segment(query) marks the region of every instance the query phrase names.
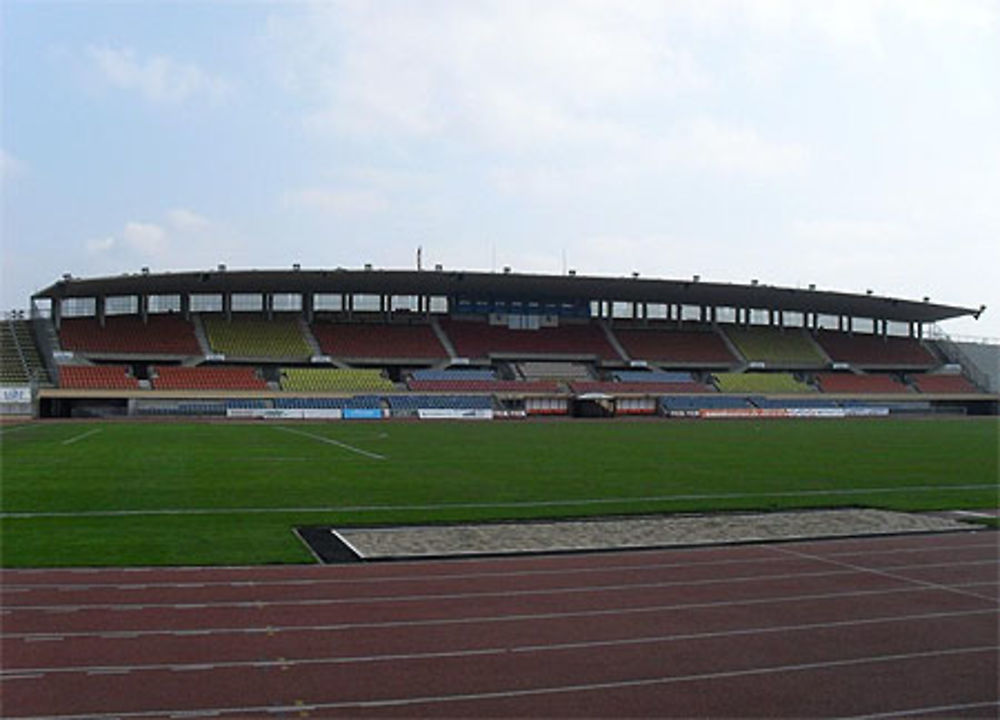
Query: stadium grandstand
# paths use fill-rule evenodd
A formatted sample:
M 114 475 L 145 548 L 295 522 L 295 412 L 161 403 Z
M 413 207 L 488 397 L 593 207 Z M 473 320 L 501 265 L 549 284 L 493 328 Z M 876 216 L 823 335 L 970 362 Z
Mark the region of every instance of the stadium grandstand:
M 229 270 L 220 265 L 216 270 L 87 278 L 66 276 L 34 294 L 28 313 L 8 313 L 1 326 L 4 410 L 48 417 L 155 415 L 262 417 L 518 417 L 530 415 L 626 415 L 881 414 L 904 411 L 997 414 L 997 345 L 955 342 L 940 330 L 939 322 L 984 311 L 915 300 L 805 289 L 681 280 L 427 270 Z

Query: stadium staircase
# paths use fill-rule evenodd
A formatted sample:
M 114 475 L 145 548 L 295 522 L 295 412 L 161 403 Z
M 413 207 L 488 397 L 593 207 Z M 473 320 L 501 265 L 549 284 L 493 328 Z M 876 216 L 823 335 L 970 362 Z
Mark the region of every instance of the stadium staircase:
M 453 360 L 458 357 L 457 351 L 436 317 L 431 317 L 430 323 L 431 327 L 441 344 L 449 355 L 449 358 Z
M 303 338 L 311 349 L 313 356 L 321 356 L 324 354 L 318 341 L 312 331 L 305 317 L 300 316 L 298 319 L 300 331 L 301 331 Z
M 718 324 L 713 324 L 713 330 L 718 336 L 732 355 L 737 359 L 739 364 L 732 370 L 735 372 L 742 372 L 746 370 L 749 364 L 747 358 L 733 342 L 729 337 L 727 333 L 722 331 Z
M 622 360 L 627 363 L 632 360 L 629 354 L 614 333 L 610 326 L 605 320 L 601 320 L 598 324 L 605 335 L 608 342 Z
M 963 372 L 973 384 L 980 388 L 991 388 L 991 380 L 989 375 L 981 370 L 973 358 L 955 342 L 942 332 L 938 331 L 938 335 L 934 339 L 932 344 L 949 362 L 960 366 Z
M 197 339 L 203 355 L 213 354 L 202 319 L 200 314 L 192 314 L 191 318 L 194 329 L 195 335 Z

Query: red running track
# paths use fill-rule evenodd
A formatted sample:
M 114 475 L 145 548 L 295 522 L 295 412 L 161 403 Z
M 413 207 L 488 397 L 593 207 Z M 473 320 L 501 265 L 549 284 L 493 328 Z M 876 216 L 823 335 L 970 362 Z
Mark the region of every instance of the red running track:
M 996 717 L 998 713 L 998 535 L 994 530 L 954 534 L 801 542 L 769 545 L 338 566 L 74 570 L 8 570 L 2 572 L 2 717 L 271 717 L 388 716 L 735 716 Z

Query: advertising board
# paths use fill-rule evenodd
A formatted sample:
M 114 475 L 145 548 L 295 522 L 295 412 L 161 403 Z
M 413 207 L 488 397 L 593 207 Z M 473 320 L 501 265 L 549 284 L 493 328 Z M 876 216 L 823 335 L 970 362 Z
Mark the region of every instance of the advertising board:
M 24 386 L 16 386 L 14 387 L 8 387 L 0 388 L 0 392 L 2 392 L 2 403 L 6 404 L 25 405 L 30 405 L 32 401 L 32 396 L 30 387 Z
M 342 412 L 343 419 L 381 419 L 383 416 L 382 410 L 377 408 L 344 408 Z
M 492 420 L 494 416 L 492 409 L 418 409 L 417 414 L 420 419 L 454 419 L 477 420 Z

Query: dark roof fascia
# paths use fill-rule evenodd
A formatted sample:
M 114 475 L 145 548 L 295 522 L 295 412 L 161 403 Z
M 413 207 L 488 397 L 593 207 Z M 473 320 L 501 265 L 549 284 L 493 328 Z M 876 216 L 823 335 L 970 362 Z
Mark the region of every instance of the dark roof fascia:
M 114 277 L 63 279 L 34 294 L 33 298 L 57 299 L 95 296 L 243 293 L 304 293 L 462 296 L 470 298 L 532 300 L 555 302 L 599 300 L 756 308 L 885 319 L 907 322 L 932 322 L 981 312 L 976 309 L 880 296 L 763 285 L 747 285 L 686 280 L 480 272 L 476 271 L 338 270 L 223 270 L 123 275 Z

